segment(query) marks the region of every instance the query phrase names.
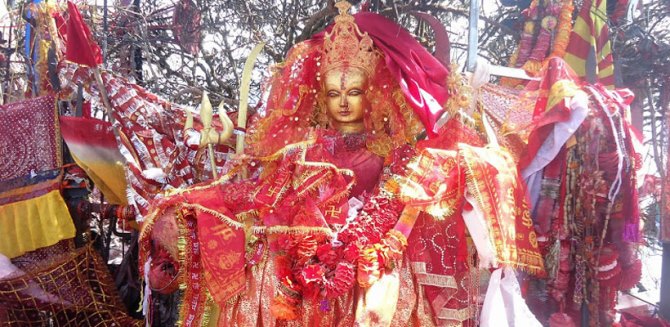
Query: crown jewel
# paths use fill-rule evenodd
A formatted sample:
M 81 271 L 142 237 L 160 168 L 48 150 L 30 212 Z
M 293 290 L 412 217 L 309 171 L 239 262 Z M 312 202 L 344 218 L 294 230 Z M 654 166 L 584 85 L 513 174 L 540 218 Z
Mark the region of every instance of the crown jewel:
M 382 56 L 380 52 L 374 48 L 373 41 L 367 33 L 362 33 L 355 23 L 354 18 L 348 12 L 352 5 L 345 1 L 341 1 L 335 4 L 339 11 L 339 15 L 335 17 L 335 24 L 333 28 L 330 32 L 326 33 L 323 46 L 322 71 L 324 74 L 333 69 L 345 67 L 355 67 L 364 70 L 368 76 L 372 76 L 377 65 Z

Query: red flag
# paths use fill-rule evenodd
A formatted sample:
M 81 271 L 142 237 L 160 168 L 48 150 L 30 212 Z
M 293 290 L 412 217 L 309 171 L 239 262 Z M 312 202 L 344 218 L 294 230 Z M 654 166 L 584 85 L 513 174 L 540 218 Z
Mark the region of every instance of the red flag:
M 67 34 L 66 59 L 81 65 L 85 65 L 91 67 L 96 67 L 97 65 L 102 63 L 101 49 L 93 39 L 89 28 L 84 22 L 79 11 L 74 3 L 70 1 L 68 1 L 69 18 L 67 24 Z

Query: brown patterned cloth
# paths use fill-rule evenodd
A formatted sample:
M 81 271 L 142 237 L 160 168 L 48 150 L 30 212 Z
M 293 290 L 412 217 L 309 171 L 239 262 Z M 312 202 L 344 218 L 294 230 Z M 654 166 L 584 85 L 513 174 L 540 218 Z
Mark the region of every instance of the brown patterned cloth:
M 0 106 L 0 157 L 6 158 L 0 162 L 0 180 L 6 180 L 27 175 L 32 171 L 37 172 L 58 168 L 62 165 L 61 153 L 61 141 L 54 98 L 50 96 L 44 96 Z
M 117 293 L 113 282 L 101 258 L 90 245 L 71 252 L 62 253 L 58 256 L 37 262 L 33 261 L 41 256 L 27 258 L 30 264 L 15 262 L 24 273 L 16 272 L 0 281 L 0 326 L 142 326 L 144 321 L 133 319 L 127 315 Z M 56 247 L 60 249 L 67 246 L 59 243 Z

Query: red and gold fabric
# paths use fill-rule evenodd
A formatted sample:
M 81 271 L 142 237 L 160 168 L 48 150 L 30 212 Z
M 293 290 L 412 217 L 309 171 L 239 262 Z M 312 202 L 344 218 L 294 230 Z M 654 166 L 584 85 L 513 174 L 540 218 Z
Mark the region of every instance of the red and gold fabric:
M 474 146 L 459 142 L 445 142 L 442 147 L 438 142 L 430 141 L 418 144 L 421 149 L 417 156 L 408 166 L 409 173 L 406 178 L 399 178 L 397 182 L 401 198 L 406 204 L 420 209 L 432 215 L 435 220 L 461 219 L 466 191 L 473 196 L 487 226 L 487 233 L 495 246 L 496 262 L 527 271 L 540 276 L 544 273 L 543 261 L 537 246 L 537 240 L 528 208 L 524 185 L 520 179 L 515 163 L 510 154 L 504 148 Z M 444 138 L 465 139 L 476 139 L 474 135 L 467 138 L 469 129 L 457 122 L 453 122 L 443 130 Z
M 219 263 L 223 258 L 217 255 L 206 259 L 202 256 L 219 254 L 215 250 L 223 250 L 216 245 L 210 246 L 203 245 L 203 241 L 211 242 L 211 235 L 200 235 L 201 228 L 198 222 L 198 212 L 192 207 L 186 207 L 171 205 L 166 205 L 149 214 L 142 230 L 140 240 L 140 261 L 152 263 L 140 269 L 148 279 L 146 281 L 153 291 L 169 295 L 179 289 L 183 291 L 179 311 L 178 324 L 182 326 L 195 326 L 208 325 L 210 309 L 214 301 L 219 302 L 221 294 L 234 285 L 223 285 L 217 282 L 222 279 L 231 280 L 227 274 L 222 276 L 207 274 L 213 272 L 220 273 Z M 171 276 L 161 272 L 165 260 L 176 270 Z M 206 231 L 208 226 L 205 218 L 203 223 Z M 169 231 L 161 230 L 169 227 Z M 164 239 L 168 235 L 173 238 Z M 217 293 L 211 295 L 210 290 Z M 154 260 L 160 261 L 155 265 Z M 149 315 L 148 322 L 152 323 Z M 207 210 L 203 206 L 199 209 Z M 224 289 L 217 289 L 221 285 Z M 141 270 L 150 269 L 146 272 Z
M 406 177 L 395 177 L 391 186 L 397 190 L 403 202 L 424 212 L 419 217 L 408 240 L 408 257 L 413 267 L 416 278 L 438 324 L 464 324 L 472 318 L 477 306 L 467 300 L 470 294 L 478 289 L 477 264 L 473 262 L 475 248 L 485 266 L 495 263 L 524 270 L 532 274 L 543 275 L 544 269 L 526 203 L 524 189 L 511 156 L 503 149 L 484 147 L 480 136 L 456 119 L 452 119 L 443 128 L 438 138 L 418 143 L 419 153 L 407 166 Z M 473 210 L 470 201 L 478 208 L 477 218 L 464 213 Z M 474 223 L 470 219 L 481 219 L 482 224 Z M 473 239 L 473 243 L 468 242 L 468 233 Z M 482 258 L 490 253 L 493 258 Z M 472 200 L 467 200 L 467 194 L 471 194 Z M 485 249 L 482 244 L 492 249 Z
M 554 57 L 545 64 L 540 72 L 541 80 L 529 82 L 520 97 L 520 103 L 533 106 L 532 120 L 526 125 L 517 127 L 519 130 L 524 129 L 530 133 L 527 137 L 527 146 L 521 156 L 518 166 L 521 171 L 529 165 L 550 133 L 557 122 L 564 122 L 570 118 L 571 112 L 568 102 L 580 89 L 578 85 L 578 79 L 568 65 L 562 59 Z
M 508 265 L 539 275 L 544 274 L 543 261 L 537 246 L 537 240 L 528 208 L 525 191 L 510 155 L 501 149 L 472 147 L 461 143 L 457 150 L 447 150 L 427 149 L 417 158 L 418 165 L 414 167 L 415 171 L 405 183 L 400 182 L 401 193 L 407 203 L 434 215 L 434 219 L 461 219 L 460 214 L 464 204 L 464 195 L 465 189 L 474 196 L 487 224 L 487 231 L 495 246 L 496 261 L 503 265 Z M 430 174 L 439 178 L 431 181 L 421 180 L 412 180 L 413 176 L 419 175 L 425 176 Z M 434 170 L 446 169 L 441 181 Z M 420 185 L 424 187 L 417 198 L 415 189 Z
M 184 189 L 157 201 L 142 227 L 140 238 L 140 259 L 145 262 L 148 257 L 156 255 L 156 248 L 167 249 L 172 260 L 183 265 L 186 258 L 191 262 L 190 267 L 196 267 L 202 274 L 202 289 L 208 288 L 215 302 L 224 303 L 241 291 L 244 277 L 246 241 L 245 218 L 255 214 L 250 208 L 251 200 L 248 196 L 255 188 L 253 184 L 247 181 L 231 183 L 233 187 L 221 189 L 220 185 L 225 181 L 229 182 L 230 175 L 225 175 L 219 182 Z M 198 258 L 185 257 L 182 252 L 189 248 L 192 250 L 198 247 Z M 174 249 L 175 237 L 181 238 L 179 249 Z M 164 231 L 160 228 L 178 229 L 177 233 Z M 196 235 L 197 245 L 193 243 L 192 235 Z M 242 254 L 231 258 L 231 254 Z
M 183 298 L 181 299 L 179 319 L 180 325 L 188 327 L 196 326 L 207 325 L 209 317 L 209 313 L 208 296 L 207 292 L 204 268 L 202 262 L 202 242 L 198 235 L 198 230 L 196 218 L 194 212 L 187 209 L 182 209 L 177 214 L 177 219 L 181 219 L 181 234 L 178 241 L 178 245 L 180 249 L 180 261 L 185 263 L 183 267 L 185 271 L 180 289 L 184 290 Z
M 483 212 L 484 217 L 489 224 L 489 232 L 494 243 L 498 263 L 526 271 L 535 275 L 544 275 L 543 259 L 538 248 L 537 237 L 533 228 L 533 222 L 530 216 L 524 184 L 521 180 L 511 157 L 505 150 L 498 148 L 478 148 L 465 145 L 461 145 L 459 150 L 465 164 L 468 189 L 474 196 Z
M 105 200 L 112 204 L 126 205 L 126 182 L 124 168 L 125 161 L 118 148 L 110 123 L 98 119 L 61 116 L 60 121 L 62 134 L 65 141 L 75 162 L 83 169 L 105 196 Z
M 225 202 L 221 200 L 221 192 L 217 189 L 208 189 L 199 194 L 199 202 L 210 210 L 196 210 L 197 216 L 197 229 L 204 275 L 207 287 L 213 299 L 217 304 L 222 305 L 244 290 L 246 285 L 245 269 L 246 265 L 246 240 L 245 229 L 227 222 L 237 220 L 230 210 L 222 206 Z M 228 219 L 222 221 L 219 217 L 227 215 Z

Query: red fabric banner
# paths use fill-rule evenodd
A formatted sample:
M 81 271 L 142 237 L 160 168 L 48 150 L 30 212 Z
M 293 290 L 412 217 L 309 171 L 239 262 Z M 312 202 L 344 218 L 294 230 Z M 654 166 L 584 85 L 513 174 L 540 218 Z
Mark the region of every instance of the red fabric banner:
M 245 264 L 245 231 L 238 226 L 233 226 L 224 222 L 218 217 L 213 214 L 214 212 L 227 217 L 232 221 L 236 220 L 234 214 L 224 205 L 228 202 L 224 200 L 219 188 L 208 188 L 198 192 L 189 193 L 185 199 L 191 203 L 199 203 L 209 210 L 197 210 L 197 231 L 200 243 L 201 258 L 204 270 L 204 274 L 208 290 L 215 302 L 222 306 L 231 298 L 241 292 L 246 287 Z
M 67 34 L 66 59 L 75 63 L 91 67 L 95 67 L 102 63 L 102 53 L 100 48 L 93 39 L 89 28 L 84 21 L 76 5 L 72 2 L 68 1 L 69 18 L 67 24 Z
M 114 136 L 111 123 L 96 119 L 62 116 L 60 120 L 62 135 L 76 163 L 81 167 L 100 189 L 109 203 L 127 205 L 126 192 L 126 181 L 124 173 L 125 161 L 120 152 Z

